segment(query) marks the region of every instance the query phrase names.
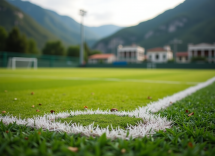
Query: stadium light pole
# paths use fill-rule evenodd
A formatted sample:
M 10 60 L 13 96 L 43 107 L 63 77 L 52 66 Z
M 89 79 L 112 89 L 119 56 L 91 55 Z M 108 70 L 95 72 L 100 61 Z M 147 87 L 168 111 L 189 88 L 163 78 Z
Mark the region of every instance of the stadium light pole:
M 173 56 L 174 60 L 176 60 L 177 46 L 177 45 L 182 43 L 182 41 L 175 38 L 171 43 L 173 44 L 174 48 Z
M 83 23 L 84 17 L 85 16 L 87 12 L 83 10 L 80 10 L 80 14 L 82 18 L 81 21 L 81 36 L 80 51 L 80 64 L 82 67 L 83 64 L 84 51 L 83 53 L 84 50 L 84 44 L 83 46 L 84 42 L 84 27 Z

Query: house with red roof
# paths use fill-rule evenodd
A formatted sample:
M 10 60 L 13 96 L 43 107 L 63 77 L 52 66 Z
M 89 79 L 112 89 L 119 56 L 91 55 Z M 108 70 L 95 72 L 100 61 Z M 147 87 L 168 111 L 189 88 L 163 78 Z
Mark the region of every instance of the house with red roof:
M 111 63 L 116 60 L 116 58 L 114 54 L 93 54 L 95 55 L 91 55 L 88 60 L 88 63 L 92 64 L 103 63 Z
M 163 47 L 159 47 L 150 49 L 147 50 L 147 60 L 154 63 L 163 63 L 168 62 L 168 61 L 173 59 L 173 54 L 171 50 L 170 46 L 164 46 L 166 47 L 161 48 Z
M 189 62 L 188 53 L 189 52 L 177 52 L 176 55 L 176 62 L 181 63 L 188 63 Z

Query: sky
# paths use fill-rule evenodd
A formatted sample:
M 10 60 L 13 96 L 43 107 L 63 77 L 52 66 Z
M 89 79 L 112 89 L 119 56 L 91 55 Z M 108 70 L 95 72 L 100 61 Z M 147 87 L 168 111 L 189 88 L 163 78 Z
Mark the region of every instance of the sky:
M 84 18 L 84 24 L 90 26 L 97 26 L 109 24 L 112 24 L 120 26 L 129 26 L 136 25 L 141 22 L 148 20 L 158 15 L 166 10 L 171 9 L 185 1 L 186 0 L 27 0 L 44 8 L 49 9 L 55 11 L 61 15 L 66 15 L 71 17 L 80 23 L 81 19 L 79 12 L 80 9 L 83 9 L 87 11 L 87 15 Z

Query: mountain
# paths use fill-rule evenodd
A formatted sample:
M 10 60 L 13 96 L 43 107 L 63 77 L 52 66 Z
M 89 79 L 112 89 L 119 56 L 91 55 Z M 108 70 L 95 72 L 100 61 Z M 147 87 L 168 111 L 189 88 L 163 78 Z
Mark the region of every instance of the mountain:
M 109 24 L 111 25 L 104 25 L 97 27 L 87 27 L 94 32 L 99 35 L 100 38 L 103 38 L 113 34 L 114 33 L 123 28 L 124 27 L 115 26 L 117 25 L 113 25 Z
M 9 31 L 14 27 L 18 27 L 21 32 L 27 36 L 27 37 L 32 38 L 36 41 L 39 48 L 42 48 L 47 40 L 54 40 L 58 39 L 57 37 L 41 26 L 35 21 L 30 17 L 19 9 L 15 7 L 3 0 L 0 0 L 0 26 L 2 26 L 8 31 Z
M 17 7 L 30 16 L 42 26 L 48 30 L 53 34 L 54 34 L 60 38 L 66 45 L 77 44 L 79 43 L 80 39 L 80 24 L 78 23 L 74 20 L 67 16 L 62 16 L 53 11 L 44 9 L 41 7 L 37 5 L 35 5 L 27 1 L 16 0 L 12 1 L 11 0 L 7 2 L 9 2 L 13 5 Z M 85 29 L 85 35 L 86 40 L 98 40 L 99 38 L 96 34 L 92 32 L 87 29 Z
M 19 8 L 24 12 L 30 16 L 35 20 L 42 26 L 47 29 L 54 34 L 59 37 L 62 41 L 68 45 L 73 44 L 78 44 L 80 41 L 80 24 L 73 19 L 67 16 L 64 16 L 60 15 L 53 11 L 45 9 L 39 6 L 34 4 L 27 1 L 15 0 L 12 1 L 10 0 L 7 1 Z M 105 25 L 107 26 L 95 27 L 91 27 L 85 26 L 85 39 L 87 43 L 91 46 L 100 39 L 105 36 L 105 37 L 112 34 L 121 28 L 121 27 L 116 26 L 112 25 Z
M 182 44 L 178 44 L 178 51 L 186 51 L 188 43 L 192 43 L 194 44 L 203 42 L 210 43 L 215 43 L 215 34 L 214 36 L 215 28 L 215 0 L 185 0 L 185 1 L 173 9 L 168 10 L 154 18 L 148 21 L 142 22 L 135 26 L 125 28 L 108 37 L 103 39 L 99 41 L 95 44 L 94 48 L 102 51 L 106 53 L 115 52 L 119 44 L 126 45 L 136 44 L 142 46 L 146 49 L 163 46 L 165 45 L 169 45 L 174 38 L 182 40 Z

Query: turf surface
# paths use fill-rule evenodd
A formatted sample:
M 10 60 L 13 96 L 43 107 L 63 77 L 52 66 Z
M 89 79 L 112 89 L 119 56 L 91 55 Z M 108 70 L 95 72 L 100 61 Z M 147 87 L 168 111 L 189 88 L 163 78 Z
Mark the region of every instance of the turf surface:
M 92 115 L 85 115 L 71 116 L 67 118 L 61 118 L 60 120 L 61 122 L 65 122 L 70 123 L 71 121 L 73 122 L 82 124 L 84 126 L 90 125 L 90 124 L 94 123 L 94 127 L 98 126 L 97 125 L 101 128 L 105 128 L 109 127 L 109 130 L 115 129 L 119 127 L 119 128 L 124 129 L 126 129 L 128 125 L 135 125 L 139 122 L 144 122 L 142 119 L 138 118 L 134 118 L 125 116 L 107 115 L 94 114 Z M 111 120 L 111 124 L 110 122 Z
M 27 70 L 12 70 L 0 69 L 0 110 L 5 111 L 15 116 L 26 117 L 32 117 L 35 115 L 43 115 L 46 113 L 50 113 L 50 110 L 55 110 L 56 113 L 69 110 L 83 110 L 84 106 L 88 106 L 89 109 L 100 109 L 105 110 L 113 108 L 116 108 L 120 110 L 133 110 L 140 106 L 144 106 L 151 102 L 156 101 L 159 99 L 183 90 L 191 86 L 196 85 L 197 82 L 202 82 L 213 77 L 215 74 L 215 70 L 155 70 L 133 69 L 49 69 Z M 109 124 L 114 122 L 110 119 Z M 84 121 L 81 123 L 85 124 L 88 123 Z M 74 122 L 79 122 L 79 120 L 74 120 Z M 30 95 L 33 91 L 34 95 Z M 151 99 L 147 99 L 150 95 Z M 100 123 L 104 122 L 100 119 Z M 41 112 L 36 112 L 37 109 Z
M 214 110 L 215 106 L 215 83 L 203 89 L 202 89 L 180 101 L 175 103 L 166 109 L 159 112 L 161 116 L 165 116 L 175 122 L 172 128 L 165 131 L 159 131 L 151 137 L 146 137 L 139 139 L 124 140 L 118 139 L 111 141 L 104 136 L 93 138 L 82 137 L 79 135 L 68 135 L 65 133 L 59 133 L 39 130 L 13 124 L 7 125 L 0 123 L 0 155 L 4 156 L 11 155 L 17 156 L 26 155 L 36 156 L 37 155 L 51 155 L 49 156 L 67 155 L 100 156 L 98 155 L 111 156 L 117 155 L 134 156 L 139 155 L 162 156 L 170 155 L 177 156 L 195 156 L 199 155 L 204 156 L 211 156 L 215 155 L 215 114 Z M 72 152 L 70 147 L 75 147 L 79 150 Z M 187 117 L 190 112 L 194 112 L 194 115 Z

